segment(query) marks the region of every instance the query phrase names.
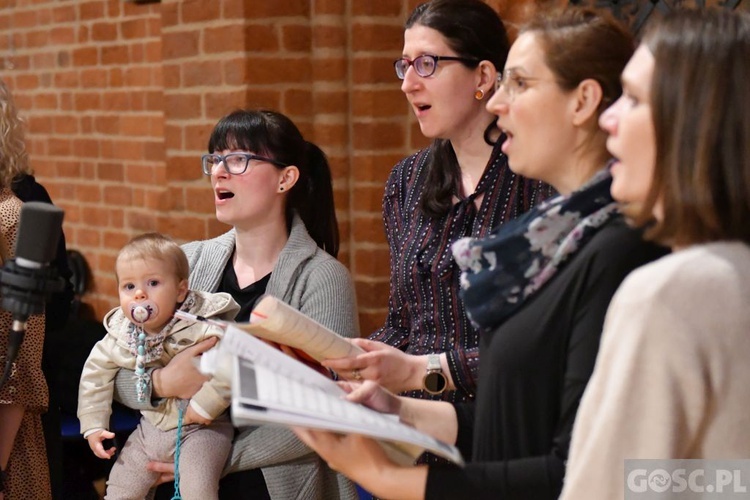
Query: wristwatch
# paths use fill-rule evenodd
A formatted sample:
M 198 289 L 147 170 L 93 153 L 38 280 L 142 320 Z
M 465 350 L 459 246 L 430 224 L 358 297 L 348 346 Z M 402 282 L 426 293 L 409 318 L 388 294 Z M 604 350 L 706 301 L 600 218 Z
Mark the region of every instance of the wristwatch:
M 427 358 L 427 366 L 426 373 L 423 379 L 423 389 L 430 394 L 435 395 L 439 395 L 443 393 L 447 386 L 447 379 L 443 373 L 440 361 L 440 356 L 437 354 L 430 354 Z

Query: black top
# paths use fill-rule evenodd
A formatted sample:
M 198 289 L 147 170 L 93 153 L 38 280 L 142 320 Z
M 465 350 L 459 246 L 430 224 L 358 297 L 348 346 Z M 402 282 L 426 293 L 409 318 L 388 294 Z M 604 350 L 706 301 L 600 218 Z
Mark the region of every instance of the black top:
M 271 273 L 244 288 L 240 288 L 237 279 L 233 266 L 232 258 L 228 260 L 221 281 L 219 285 L 218 292 L 225 292 L 231 295 L 234 300 L 240 305 L 240 309 L 234 320 L 237 322 L 249 322 L 250 314 L 256 302 L 265 292 L 270 279 Z
M 271 273 L 244 288 L 240 288 L 233 266 L 233 259 L 229 258 L 217 291 L 229 293 L 241 307 L 234 320 L 238 322 L 248 322 L 252 309 L 257 301 L 265 292 L 270 279 Z M 220 481 L 219 500 L 232 500 L 240 498 L 252 498 L 256 500 L 271 500 L 261 469 L 254 469 L 237 472 L 226 476 Z
M 621 218 L 615 218 L 599 231 L 536 296 L 498 328 L 480 336 L 481 371 L 476 402 L 456 405 L 459 422 L 458 446 L 471 461 L 463 470 L 453 467 L 430 467 L 425 498 L 520 499 L 557 499 L 561 490 L 574 419 L 585 386 L 593 370 L 606 311 L 614 292 L 631 270 L 664 254 L 665 250 L 642 241 L 638 232 L 627 227 Z

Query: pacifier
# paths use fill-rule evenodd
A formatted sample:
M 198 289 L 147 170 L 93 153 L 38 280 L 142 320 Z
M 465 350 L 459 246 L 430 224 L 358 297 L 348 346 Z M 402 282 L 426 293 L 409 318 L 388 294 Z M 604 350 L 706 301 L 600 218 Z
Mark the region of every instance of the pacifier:
M 149 300 L 145 300 L 147 301 L 131 302 L 129 306 L 130 315 L 134 323 L 143 324 L 158 313 L 158 306 L 153 302 Z

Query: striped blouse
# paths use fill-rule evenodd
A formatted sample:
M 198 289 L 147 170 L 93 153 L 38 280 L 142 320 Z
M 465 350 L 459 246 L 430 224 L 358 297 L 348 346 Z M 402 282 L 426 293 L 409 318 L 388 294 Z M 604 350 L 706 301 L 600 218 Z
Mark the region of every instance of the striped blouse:
M 479 363 L 478 355 L 479 331 L 470 323 L 459 295 L 459 270 L 453 259 L 450 246 L 457 239 L 467 236 L 480 237 L 486 235 L 492 228 L 521 214 L 552 192 L 545 184 L 518 176 L 509 170 L 506 157 L 497 145 L 494 150 L 474 193 L 457 201 L 445 216 L 436 220 L 423 214 L 419 206 L 428 171 L 428 160 L 433 151 L 431 146 L 401 161 L 393 168 L 386 185 L 383 203 L 383 214 L 387 240 L 390 248 L 390 286 L 389 309 L 385 325 L 371 335 L 369 339 L 381 341 L 412 355 L 446 352 L 451 374 L 457 390 L 433 397 L 424 391 L 410 391 L 409 396 L 430 399 L 441 399 L 456 402 L 474 399 Z M 478 209 L 474 200 L 484 194 Z

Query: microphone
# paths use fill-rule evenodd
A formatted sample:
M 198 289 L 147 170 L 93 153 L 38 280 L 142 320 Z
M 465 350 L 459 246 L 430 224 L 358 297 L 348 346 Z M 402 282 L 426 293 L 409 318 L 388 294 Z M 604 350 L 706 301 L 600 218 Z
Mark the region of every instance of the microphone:
M 48 264 L 54 259 L 62 231 L 63 211 L 51 204 L 39 202 L 27 202 L 22 205 L 15 247 L 15 257 L 6 261 L 0 272 L 0 307 L 12 314 L 12 325 L 10 330 L 4 370 L 0 383 L 0 389 L 11 375 L 12 368 L 21 346 L 29 316 L 44 312 L 45 303 L 49 295 L 64 290 L 64 279 L 57 276 L 57 270 Z

